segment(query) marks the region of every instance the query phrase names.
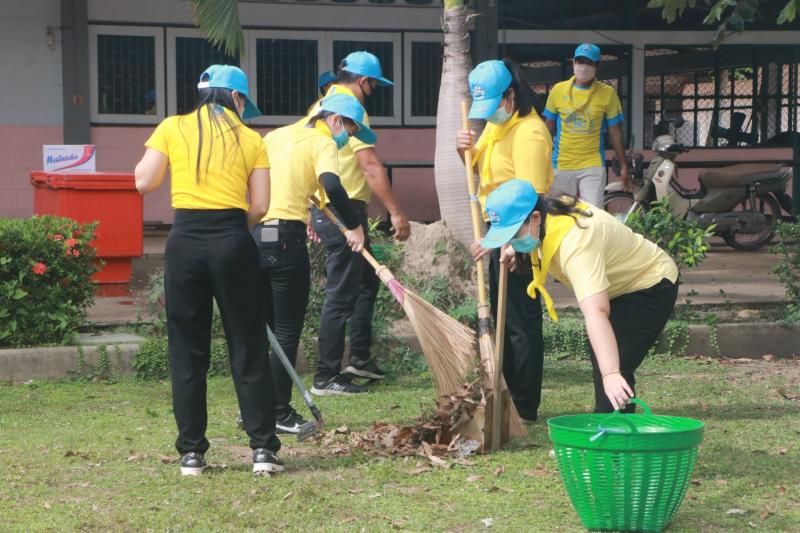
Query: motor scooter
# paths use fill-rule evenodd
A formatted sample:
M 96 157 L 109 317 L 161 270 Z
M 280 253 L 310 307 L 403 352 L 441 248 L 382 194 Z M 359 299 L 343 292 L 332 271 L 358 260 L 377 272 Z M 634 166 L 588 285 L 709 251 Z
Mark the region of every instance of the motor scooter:
M 675 129 L 683 125 L 683 118 L 673 119 L 662 118 L 662 132 L 665 123 L 667 133 L 657 136 L 651 147 L 657 155 L 645 169 L 642 155 L 629 152 L 626 156 L 632 179 L 632 191 L 625 191 L 621 182 L 607 184 L 604 202 L 604 208 L 624 222 L 634 212 L 641 209 L 646 210 L 651 202 L 667 198 L 673 213 L 689 220 L 695 220 L 704 228 L 714 225 L 714 232 L 736 250 L 758 250 L 773 239 L 775 226 L 781 215 L 780 198 L 786 197 L 786 185 L 791 176 L 791 168 L 770 163 L 742 164 L 703 170 L 699 175 L 700 187 L 692 191 L 678 182 L 677 157 L 691 149 L 675 141 Z M 615 172 L 619 173 L 619 161 L 614 161 Z

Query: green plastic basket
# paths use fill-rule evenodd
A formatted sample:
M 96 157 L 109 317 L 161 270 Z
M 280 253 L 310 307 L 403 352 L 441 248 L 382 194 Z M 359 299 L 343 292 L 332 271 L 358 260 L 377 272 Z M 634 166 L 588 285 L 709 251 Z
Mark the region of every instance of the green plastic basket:
M 670 523 L 685 495 L 697 457 L 697 449 L 703 437 L 703 422 L 688 418 L 654 415 L 643 401 L 635 398 L 631 400 L 644 408 L 644 414 L 590 414 L 561 416 L 547 420 L 561 477 L 575 509 L 586 529 L 596 531 L 619 531 L 660 532 Z

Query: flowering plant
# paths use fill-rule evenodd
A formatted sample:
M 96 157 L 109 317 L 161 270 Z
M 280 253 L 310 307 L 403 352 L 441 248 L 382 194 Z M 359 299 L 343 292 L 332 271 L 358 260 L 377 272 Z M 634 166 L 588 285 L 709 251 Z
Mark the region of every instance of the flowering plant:
M 98 269 L 95 250 L 91 245 L 96 224 L 80 224 L 71 219 L 49 216 L 35 216 L 28 219 L 0 219 L 0 346 L 21 346 L 48 343 L 64 343 L 84 320 L 86 310 L 93 302 L 95 284 L 90 278 Z

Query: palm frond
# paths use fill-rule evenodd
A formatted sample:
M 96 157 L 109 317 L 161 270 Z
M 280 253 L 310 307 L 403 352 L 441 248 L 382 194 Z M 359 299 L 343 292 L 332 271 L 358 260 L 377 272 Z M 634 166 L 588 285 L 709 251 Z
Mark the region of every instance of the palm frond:
M 240 23 L 238 7 L 238 0 L 191 0 L 193 11 L 193 18 L 196 25 L 203 33 L 212 45 L 231 56 L 237 57 L 244 52 L 244 38 Z

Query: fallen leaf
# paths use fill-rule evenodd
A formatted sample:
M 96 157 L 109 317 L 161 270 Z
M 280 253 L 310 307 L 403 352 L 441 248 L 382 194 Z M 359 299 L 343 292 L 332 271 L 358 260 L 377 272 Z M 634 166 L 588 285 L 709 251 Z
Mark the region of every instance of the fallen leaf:
M 147 454 L 140 454 L 136 453 L 127 457 L 126 462 L 134 462 L 146 459 L 150 456 Z
M 777 487 L 777 492 L 780 494 L 784 494 L 786 493 L 786 489 L 784 486 L 781 486 Z
M 502 475 L 505 471 L 505 469 L 504 465 L 500 465 L 500 466 L 496 468 L 494 472 L 494 476 L 498 476 Z
M 400 409 L 401 407 L 401 405 L 399 404 L 395 404 L 389 407 L 390 410 Z
M 89 458 L 89 454 L 84 452 L 69 450 L 65 452 L 64 456 L 67 457 L 79 457 L 84 459 L 88 459 Z
M 753 522 L 751 521 L 752 522 L 748 522 L 748 526 L 752 528 L 757 529 L 759 526 Z
M 351 523 L 359 519 L 358 518 L 358 517 L 351 516 L 344 519 L 343 518 L 343 523 Z
M 159 459 L 161 463 L 166 464 L 170 464 L 176 461 L 176 458 L 165 455 L 159 455 Z
M 51 509 L 51 505 L 50 503 L 45 501 L 43 505 L 45 509 Z
M 293 497 L 294 493 L 292 492 L 288 492 L 282 499 L 282 501 L 285 501 Z
M 725 514 L 728 515 L 742 515 L 747 514 L 748 511 L 741 509 L 737 508 L 733 508 L 728 510 L 727 510 Z
M 353 495 L 355 495 L 365 492 L 361 489 L 356 488 L 354 489 L 349 489 L 348 492 Z
M 494 521 L 493 518 L 486 518 L 480 521 L 485 528 L 491 528 L 492 526 Z
M 376 499 L 381 497 L 383 495 L 380 493 L 376 493 L 371 495 L 367 498 L 372 499 Z
M 709 408 L 707 403 L 705 401 L 701 400 L 699 400 L 699 403 L 701 411 L 706 412 L 708 412 Z
M 792 394 L 783 389 L 778 389 L 779 394 L 786 399 L 795 401 L 796 400 L 800 400 L 800 395 Z
M 428 458 L 432 464 L 437 465 L 435 466 L 446 468 L 450 468 L 451 465 L 446 461 L 434 455 L 430 455 Z
M 763 356 L 763 360 L 769 362 L 773 362 L 777 359 L 775 355 L 771 354 L 767 354 Z
M 761 520 L 765 520 L 776 513 L 770 509 L 767 509 L 761 513 L 760 516 Z
M 788 451 L 787 448 L 779 448 L 778 451 L 779 454 L 782 455 L 786 455 Z
M 693 485 L 700 485 L 703 480 L 703 478 L 697 478 L 695 479 L 691 479 L 690 482 Z
M 394 529 L 403 529 L 407 523 L 408 522 L 402 519 L 394 519 L 396 520 L 392 520 L 391 524 Z
M 465 480 L 468 482 L 475 482 L 480 481 L 484 479 L 484 477 L 480 475 L 471 475 Z
M 336 434 L 348 434 L 350 433 L 350 429 L 346 424 L 335 429 L 334 432 Z

